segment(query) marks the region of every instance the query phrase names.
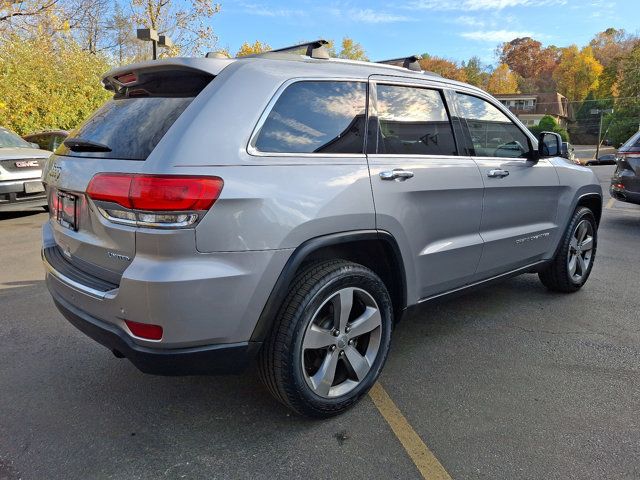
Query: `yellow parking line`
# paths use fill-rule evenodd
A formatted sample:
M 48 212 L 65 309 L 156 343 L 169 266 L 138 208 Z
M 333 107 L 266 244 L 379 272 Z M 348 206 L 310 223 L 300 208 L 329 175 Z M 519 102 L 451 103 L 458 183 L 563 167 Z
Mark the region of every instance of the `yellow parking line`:
M 610 198 L 605 207 L 607 209 L 611 209 L 613 206 L 615 202 L 615 200 L 614 198 Z
M 370 391 L 369 394 L 376 407 L 389 425 L 417 468 L 424 479 L 435 480 L 453 480 L 441 464 L 417 434 L 400 411 L 379 382 L 377 382 Z

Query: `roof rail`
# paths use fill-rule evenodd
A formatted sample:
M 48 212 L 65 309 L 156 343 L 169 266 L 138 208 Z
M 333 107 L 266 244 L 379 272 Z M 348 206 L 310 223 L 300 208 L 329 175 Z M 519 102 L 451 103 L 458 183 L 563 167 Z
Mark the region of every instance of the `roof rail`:
M 323 39 L 312 41 L 296 45 L 275 49 L 264 53 L 294 53 L 297 51 L 304 49 L 304 55 L 312 58 L 323 59 L 329 59 L 330 57 L 329 52 L 325 46 L 329 44 L 329 42 Z
M 403 67 L 413 71 L 423 71 L 419 63 L 420 57 L 416 55 L 411 55 L 411 56 L 379 61 L 375 62 L 376 63 L 385 64 Z

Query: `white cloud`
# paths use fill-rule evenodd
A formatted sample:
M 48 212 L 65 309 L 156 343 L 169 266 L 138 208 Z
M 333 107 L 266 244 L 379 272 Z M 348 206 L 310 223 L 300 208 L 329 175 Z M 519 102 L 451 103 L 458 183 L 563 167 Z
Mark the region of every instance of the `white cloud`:
M 269 17 L 299 17 L 306 16 L 306 12 L 302 10 L 290 9 L 285 9 L 271 8 L 262 4 L 248 3 L 242 3 L 243 13 L 253 15 Z
M 454 21 L 454 23 L 461 25 L 473 27 L 485 27 L 485 21 L 481 20 L 476 17 L 468 16 L 458 16 Z
M 353 8 L 348 10 L 343 10 L 336 8 L 328 10 L 335 16 L 364 23 L 375 24 L 413 21 L 413 18 L 403 15 L 370 9 L 357 9 Z
M 519 31 L 497 30 L 484 31 L 480 30 L 478 31 L 464 32 L 460 34 L 462 37 L 473 40 L 479 41 L 502 42 L 507 42 L 520 37 L 530 37 L 534 36 L 532 33 Z
M 501 10 L 505 8 L 521 6 L 522 7 L 538 7 L 554 5 L 565 5 L 568 0 L 463 0 L 458 2 L 449 0 L 413 0 L 409 5 L 410 8 L 445 11 L 456 10 L 470 11 L 489 10 Z

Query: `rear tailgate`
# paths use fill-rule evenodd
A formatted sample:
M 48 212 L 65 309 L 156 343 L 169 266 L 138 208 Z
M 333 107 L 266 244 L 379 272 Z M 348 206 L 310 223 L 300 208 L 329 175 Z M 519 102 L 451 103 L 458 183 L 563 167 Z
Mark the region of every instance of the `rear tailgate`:
M 51 159 L 42 177 L 48 188 L 51 225 L 55 242 L 47 259 L 63 259 L 79 272 L 79 278 L 85 273 L 94 278 L 118 285 L 123 272 L 134 258 L 136 251 L 136 232 L 139 227 L 114 222 L 106 218 L 105 213 L 86 193 L 92 178 L 99 173 L 114 173 L 137 174 L 151 170 L 144 164 L 147 158 L 176 120 L 200 92 L 215 76 L 211 73 L 157 62 L 150 67 L 138 67 L 129 71 L 108 74 L 105 80 L 107 88 L 114 91 L 114 96 L 78 129 L 74 131 Z

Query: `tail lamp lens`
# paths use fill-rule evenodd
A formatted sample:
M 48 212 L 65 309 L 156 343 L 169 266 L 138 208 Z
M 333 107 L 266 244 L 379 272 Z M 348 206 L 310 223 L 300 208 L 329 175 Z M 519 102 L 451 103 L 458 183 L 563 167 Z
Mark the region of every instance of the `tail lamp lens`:
M 116 209 L 105 207 L 100 209 L 109 219 L 116 222 L 156 227 L 169 226 L 187 226 L 194 223 L 198 219 L 198 214 L 186 212 L 207 211 L 215 202 L 221 193 L 224 183 L 220 177 L 184 176 L 138 175 L 115 173 L 102 173 L 94 176 L 87 189 L 87 195 L 93 200 L 116 204 L 129 210 Z
M 128 320 L 125 320 L 125 323 L 132 334 L 137 337 L 149 340 L 161 340 L 163 335 L 163 328 L 158 325 L 136 322 Z

